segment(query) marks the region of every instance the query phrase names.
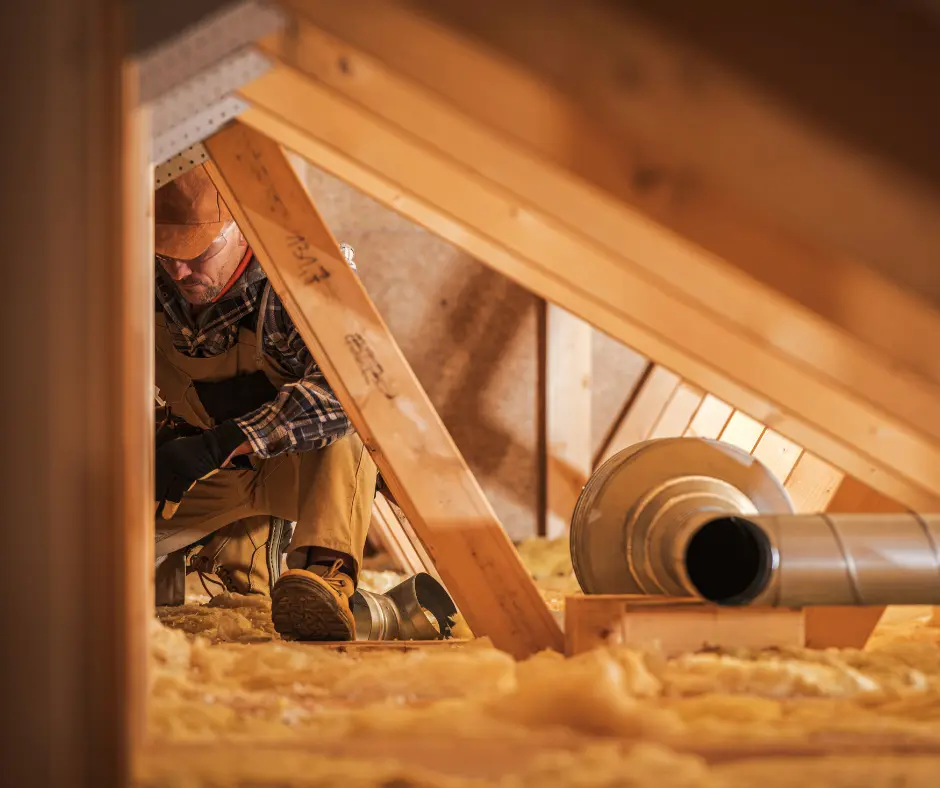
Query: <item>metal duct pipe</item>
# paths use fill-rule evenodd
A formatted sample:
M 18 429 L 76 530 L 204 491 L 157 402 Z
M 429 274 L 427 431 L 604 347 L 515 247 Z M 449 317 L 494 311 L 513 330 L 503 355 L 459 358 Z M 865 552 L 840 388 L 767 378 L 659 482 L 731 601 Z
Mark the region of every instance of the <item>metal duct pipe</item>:
M 785 490 L 759 461 L 731 445 L 699 439 L 669 439 L 641 443 L 609 459 L 587 482 L 575 509 L 570 532 L 572 560 L 581 588 L 587 593 L 645 594 L 700 597 L 723 605 L 752 604 L 796 607 L 814 605 L 940 604 L 940 515 L 795 515 Z
M 447 639 L 450 635 L 457 609 L 452 599 L 440 583 L 427 573 L 418 573 L 383 594 L 376 594 L 359 588 L 352 596 L 351 605 L 356 624 L 357 640 L 428 640 Z M 436 624 L 429 619 L 427 613 L 434 617 Z

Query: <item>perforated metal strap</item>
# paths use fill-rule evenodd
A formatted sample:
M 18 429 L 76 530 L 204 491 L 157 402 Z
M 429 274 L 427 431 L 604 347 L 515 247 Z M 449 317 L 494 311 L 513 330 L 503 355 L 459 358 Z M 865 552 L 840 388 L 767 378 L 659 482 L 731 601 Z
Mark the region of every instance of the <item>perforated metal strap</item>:
M 264 36 L 276 31 L 285 23 L 286 16 L 272 4 L 248 0 L 230 5 L 181 30 L 178 35 L 139 55 L 137 61 L 140 77 L 140 100 L 151 103 Z
M 208 152 L 200 142 L 187 148 L 155 168 L 154 177 L 155 188 L 159 188 L 193 168 L 209 160 Z

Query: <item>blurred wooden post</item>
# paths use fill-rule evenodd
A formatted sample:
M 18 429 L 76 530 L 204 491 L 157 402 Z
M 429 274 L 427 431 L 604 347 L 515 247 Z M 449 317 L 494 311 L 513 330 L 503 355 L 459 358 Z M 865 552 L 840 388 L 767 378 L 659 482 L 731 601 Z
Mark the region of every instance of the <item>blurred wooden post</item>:
M 2 664 L 3 730 L 0 758 L 3 785 L 115 787 L 131 785 L 130 750 L 143 732 L 143 686 L 138 668 L 143 657 L 146 512 L 152 408 L 147 406 L 152 305 L 146 280 L 153 270 L 126 223 L 140 229 L 144 173 L 124 136 L 137 134 L 136 120 L 129 117 L 127 88 L 133 89 L 133 74 L 122 74 L 123 3 L 112 0 L 37 0 L 18 5 L 0 40 L 5 110 L 3 156 L 4 202 L 4 371 L 0 408 L 6 457 L 0 483 L 4 512 L 4 549 L 8 559 L 0 578 L 0 611 L 6 632 Z
M 591 421 L 592 328 L 587 322 L 552 304 L 545 304 L 544 376 L 545 418 L 545 535 L 551 538 L 562 537 L 567 533 L 573 511 L 582 488 L 592 471 L 592 444 Z
M 138 73 L 134 64 L 125 63 L 125 98 L 127 104 L 124 145 L 124 267 L 120 278 L 121 294 L 121 384 L 123 395 L 120 405 L 123 445 L 123 477 L 124 579 L 125 597 L 123 610 L 127 649 L 125 656 L 128 729 L 132 755 L 138 755 L 147 738 L 147 713 L 146 706 L 150 652 L 148 635 L 154 608 L 154 459 L 154 333 L 153 306 L 155 297 L 153 233 L 154 176 L 150 156 L 150 109 L 136 104 Z

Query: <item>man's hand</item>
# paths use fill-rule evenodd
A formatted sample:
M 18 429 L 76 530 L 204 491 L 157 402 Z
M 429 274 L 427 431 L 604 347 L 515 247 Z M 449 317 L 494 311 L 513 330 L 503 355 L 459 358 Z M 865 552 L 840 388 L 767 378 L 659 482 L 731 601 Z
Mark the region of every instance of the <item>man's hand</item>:
M 184 494 L 198 482 L 211 476 L 227 463 L 235 454 L 247 453 L 245 435 L 233 421 L 227 421 L 196 436 L 177 438 L 162 445 L 156 452 L 156 477 L 155 494 L 157 507 L 156 515 L 168 520 L 174 515 L 182 500 Z

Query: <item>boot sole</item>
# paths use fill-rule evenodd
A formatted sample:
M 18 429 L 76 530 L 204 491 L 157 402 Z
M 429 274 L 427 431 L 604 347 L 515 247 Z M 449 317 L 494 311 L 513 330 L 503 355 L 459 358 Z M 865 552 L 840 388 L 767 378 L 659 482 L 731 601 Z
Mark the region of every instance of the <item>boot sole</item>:
M 283 519 L 271 516 L 269 538 L 265 553 L 266 560 L 269 576 L 269 595 L 273 596 L 273 588 L 281 576 L 282 558 L 290 533 L 290 523 Z
M 354 639 L 355 625 L 351 613 L 347 614 L 338 605 L 331 593 L 318 582 L 299 573 L 294 575 L 291 571 L 280 577 L 272 596 L 272 618 L 275 630 L 285 638 L 307 641 L 350 641 Z

